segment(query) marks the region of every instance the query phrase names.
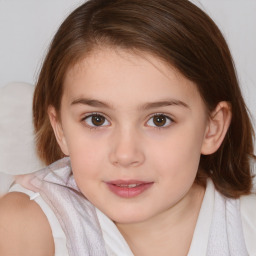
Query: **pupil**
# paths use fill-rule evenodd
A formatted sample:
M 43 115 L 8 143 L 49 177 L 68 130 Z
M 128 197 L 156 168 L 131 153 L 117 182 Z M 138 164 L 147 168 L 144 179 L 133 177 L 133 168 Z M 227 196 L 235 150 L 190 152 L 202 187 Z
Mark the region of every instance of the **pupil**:
M 161 126 L 165 125 L 166 121 L 166 117 L 162 115 L 158 115 L 160 116 L 155 116 L 153 119 L 154 124 L 157 126 Z
M 101 116 L 95 115 L 96 116 L 92 116 L 92 123 L 97 126 L 99 126 L 103 124 L 105 120 L 105 118 Z

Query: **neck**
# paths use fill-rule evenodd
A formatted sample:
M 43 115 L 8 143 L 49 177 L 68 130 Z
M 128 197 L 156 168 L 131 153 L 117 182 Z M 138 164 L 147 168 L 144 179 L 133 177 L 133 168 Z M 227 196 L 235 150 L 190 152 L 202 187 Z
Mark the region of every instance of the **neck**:
M 200 211 L 205 189 L 195 184 L 194 184 L 190 190 L 180 201 L 170 208 L 158 215 L 139 223 L 134 223 L 124 224 L 116 223 L 117 227 L 127 242 L 134 254 L 135 255 L 148 255 L 146 256 L 155 255 L 163 255 L 161 256 L 170 255 L 187 255 L 189 250 L 197 220 Z

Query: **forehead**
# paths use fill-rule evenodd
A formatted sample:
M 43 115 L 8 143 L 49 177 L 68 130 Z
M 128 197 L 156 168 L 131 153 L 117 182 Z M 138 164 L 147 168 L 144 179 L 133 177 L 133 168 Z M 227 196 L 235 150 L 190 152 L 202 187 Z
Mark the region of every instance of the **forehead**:
M 122 104 L 125 99 L 129 99 L 130 103 L 138 101 L 152 101 L 164 98 L 173 98 L 184 101 L 201 100 L 201 98 L 194 83 L 186 78 L 176 69 L 171 65 L 163 61 L 159 58 L 148 53 L 137 51 L 137 52 L 120 49 L 106 48 L 100 48 L 93 51 L 69 69 L 66 74 L 64 81 L 64 97 L 69 98 L 70 101 L 80 97 L 88 97 L 112 101 Z

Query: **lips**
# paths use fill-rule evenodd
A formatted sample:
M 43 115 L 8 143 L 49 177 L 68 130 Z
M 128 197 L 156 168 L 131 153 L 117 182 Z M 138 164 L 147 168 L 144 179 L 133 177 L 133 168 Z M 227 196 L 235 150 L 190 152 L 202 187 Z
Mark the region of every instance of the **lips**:
M 153 182 L 149 182 L 134 180 L 114 180 L 116 181 L 111 181 L 106 183 L 111 192 L 120 197 L 126 198 L 130 198 L 135 197 L 141 194 L 148 189 L 154 184 Z

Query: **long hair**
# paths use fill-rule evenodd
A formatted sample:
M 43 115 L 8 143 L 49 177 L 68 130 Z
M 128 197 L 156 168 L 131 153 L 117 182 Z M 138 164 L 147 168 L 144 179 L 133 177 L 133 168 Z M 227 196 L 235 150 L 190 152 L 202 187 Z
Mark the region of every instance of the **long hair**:
M 220 31 L 210 17 L 192 3 L 186 0 L 89 0 L 70 14 L 62 24 L 54 37 L 41 70 L 35 91 L 33 105 L 33 114 L 37 148 L 38 154 L 47 165 L 63 156 L 54 136 L 47 113 L 47 108 L 51 105 L 59 112 L 63 91 L 63 83 L 67 69 L 77 63 L 94 49 L 100 46 L 118 47 L 124 49 L 144 51 L 160 58 L 173 66 L 187 78 L 195 83 L 200 94 L 209 112 L 213 111 L 220 101 L 226 101 L 230 103 L 232 110 L 232 120 L 226 136 L 220 148 L 213 155 L 201 155 L 200 166 L 196 179 L 197 183 L 204 184 L 207 177 L 211 177 L 217 189 L 226 196 L 235 198 L 250 193 L 252 186 L 252 173 L 250 161 L 255 158 L 253 151 L 254 132 L 245 103 L 238 84 L 235 69 L 229 49 Z

